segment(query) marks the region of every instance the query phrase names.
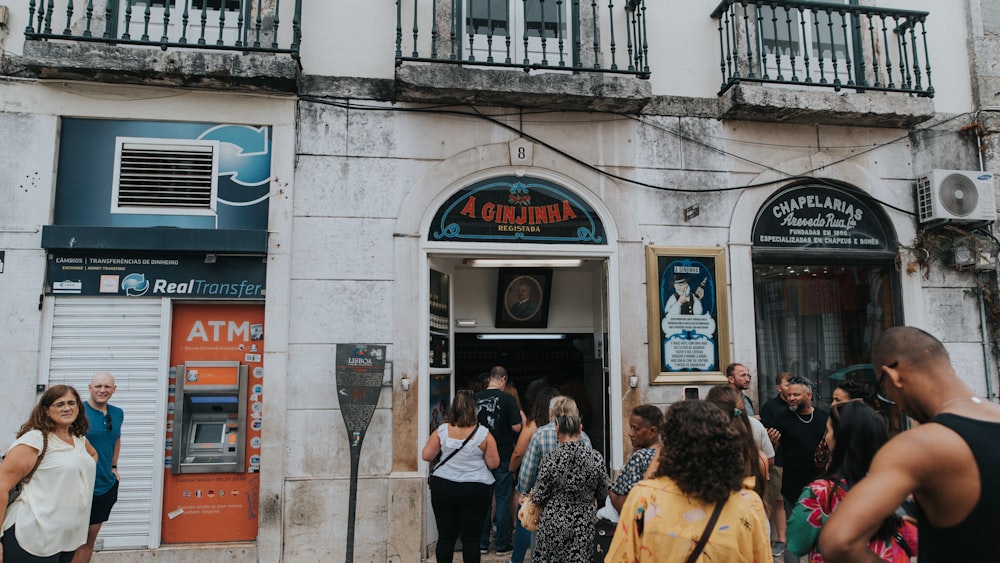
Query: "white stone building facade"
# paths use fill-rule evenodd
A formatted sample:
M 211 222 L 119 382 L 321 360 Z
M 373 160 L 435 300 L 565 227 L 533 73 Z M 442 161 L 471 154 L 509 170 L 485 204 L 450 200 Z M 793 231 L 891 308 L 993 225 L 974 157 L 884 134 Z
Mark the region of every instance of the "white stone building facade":
M 417 562 L 436 539 L 420 449 L 435 418 L 434 402 L 491 364 L 506 364 L 523 396 L 535 378 L 572 389 L 588 410 L 588 429 L 614 472 L 628 458 L 627 415 L 639 403 L 666 405 L 726 380 L 720 372 L 730 360 L 745 363 L 754 375 L 753 398 L 766 401 L 778 370 L 792 370 L 820 379 L 820 395 L 836 383 L 835 374 L 864 377 L 867 347 L 882 327 L 905 324 L 923 327 L 944 341 L 962 378 L 983 396 L 996 401 L 996 241 L 986 220 L 927 230 L 917 219 L 917 178 L 931 169 L 967 171 L 972 178 L 1000 169 L 1000 153 L 992 135 L 1000 125 L 1000 9 L 981 0 L 851 2 L 846 7 L 927 12 L 918 67 L 935 94 L 769 81 L 735 80 L 720 92 L 720 40 L 725 73 L 726 43 L 761 46 L 770 37 L 765 18 L 753 21 L 712 16 L 714 5 L 672 6 L 627 2 L 615 9 L 618 57 L 625 53 L 627 6 L 645 6 L 641 38 L 650 75 L 546 68 L 516 68 L 426 60 L 435 21 L 442 54 L 466 39 L 446 41 L 449 16 L 413 2 L 237 2 L 246 22 L 279 20 L 273 52 L 199 49 L 195 40 L 162 49 L 154 42 L 108 44 L 80 39 L 88 11 L 78 5 L 71 19 L 72 39 L 38 37 L 26 0 L 13 6 L 1 35 L 0 120 L 5 206 L 0 207 L 0 304 L 7 336 L 0 428 L 10 440 L 37 397 L 36 386 L 65 381 L 84 386 L 95 367 L 115 371 L 126 412 L 122 473 L 127 498 L 105 530 L 98 561 L 287 561 L 336 560 Z M 171 509 L 165 499 L 173 361 L 181 343 L 171 333 L 186 307 L 263 307 L 264 333 L 253 537 L 170 542 Z M 147 136 L 207 140 L 205 129 L 232 125 L 266 135 L 268 176 L 254 185 L 266 193 L 265 218 L 230 220 L 216 207 L 211 219 L 129 219 L 113 211 L 84 212 L 88 198 L 120 194 L 114 161 L 90 156 L 87 139 L 141 138 L 129 128 L 138 123 L 154 128 Z M 267 289 L 259 295 L 73 295 L 54 288 L 54 259 L 79 256 L 192 259 L 222 277 L 207 258 L 257 261 Z M 602 240 L 435 236 L 455 199 L 494 183 L 511 188 L 522 178 L 538 202 L 549 187 L 591 214 L 602 230 Z M 703 258 L 689 274 L 712 283 L 711 365 L 664 364 L 673 350 L 659 331 L 673 262 Z M 336 345 L 385 345 L 388 368 L 352 480 L 351 441 L 337 397 Z M 766 214 L 796 189 L 807 202 L 857 201 L 857 221 L 881 232 L 878 243 L 785 240 L 836 235 L 779 230 Z M 470 260 L 579 259 L 571 268 L 544 266 L 549 284 L 545 326 L 499 327 L 507 268 L 530 267 L 524 262 L 479 269 Z M 606 40 L 612 32 L 606 14 L 566 2 L 571 41 Z M 822 16 L 812 15 L 791 44 L 823 50 Z M 855 30 L 849 51 L 861 60 L 878 40 Z M 95 22 L 118 18 L 117 36 L 134 23 L 95 1 Z M 135 358 L 129 331 L 145 332 L 142 361 Z M 54 28 L 61 32 L 66 5 L 56 2 Z M 598 63 L 609 69 L 610 47 L 602 42 Z M 957 248 L 972 252 L 971 263 L 956 259 Z M 166 26 L 178 26 L 181 1 Z M 130 330 L 112 331 L 119 318 Z

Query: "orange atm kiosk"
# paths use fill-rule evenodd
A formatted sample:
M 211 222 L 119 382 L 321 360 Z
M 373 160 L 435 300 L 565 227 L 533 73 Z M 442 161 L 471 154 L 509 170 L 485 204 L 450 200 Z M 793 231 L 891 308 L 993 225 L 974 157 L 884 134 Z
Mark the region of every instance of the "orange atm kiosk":
M 167 381 L 167 403 L 164 480 L 161 537 L 163 544 L 210 542 L 251 541 L 257 538 L 263 416 L 264 308 L 262 304 L 218 304 L 197 302 L 175 304 L 172 318 L 170 365 Z

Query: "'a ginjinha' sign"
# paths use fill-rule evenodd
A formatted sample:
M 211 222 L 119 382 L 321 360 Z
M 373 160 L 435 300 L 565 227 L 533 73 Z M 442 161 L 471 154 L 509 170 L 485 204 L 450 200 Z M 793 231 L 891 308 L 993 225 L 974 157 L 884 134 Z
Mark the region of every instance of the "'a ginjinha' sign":
M 592 208 L 576 194 L 550 182 L 535 178 L 519 178 L 511 176 L 494 178 L 474 184 L 457 192 L 440 207 L 433 220 L 429 234 L 430 240 L 441 240 L 495 242 L 500 241 L 545 243 L 606 244 L 606 237 L 602 223 Z

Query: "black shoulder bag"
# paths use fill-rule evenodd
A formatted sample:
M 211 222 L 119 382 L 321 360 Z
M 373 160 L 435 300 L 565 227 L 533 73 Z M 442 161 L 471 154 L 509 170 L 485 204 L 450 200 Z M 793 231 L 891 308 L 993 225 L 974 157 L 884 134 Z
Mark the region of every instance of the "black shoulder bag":
M 717 522 L 726 501 L 724 500 L 717 503 L 702 535 L 691 554 L 686 561 L 686 563 L 694 563 L 702 552 L 712 532 L 714 527 Z
M 428 476 L 428 484 L 429 484 L 434 472 L 448 461 L 462 449 L 478 431 L 479 426 L 478 422 L 473 430 L 462 443 L 459 448 L 450 453 L 448 456 L 433 466 L 430 470 Z

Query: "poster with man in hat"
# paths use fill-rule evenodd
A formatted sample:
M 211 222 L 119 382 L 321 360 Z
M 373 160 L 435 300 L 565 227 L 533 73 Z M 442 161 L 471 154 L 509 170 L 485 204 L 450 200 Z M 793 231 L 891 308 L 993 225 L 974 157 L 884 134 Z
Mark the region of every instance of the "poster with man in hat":
M 718 369 L 718 357 L 716 345 L 716 328 L 714 294 L 714 280 L 710 269 L 698 260 L 682 259 L 670 262 L 662 271 L 660 283 L 661 302 L 664 316 L 661 323 L 663 342 L 662 368 L 666 371 L 706 371 Z
M 700 315 L 704 313 L 701 301 L 704 295 L 707 278 L 703 278 L 701 283 L 692 295 L 690 287 L 690 279 L 691 273 L 675 273 L 673 277 L 673 284 L 674 292 L 668 299 L 664 309 L 665 315 Z M 674 269 L 684 269 L 701 270 L 697 266 L 690 268 L 676 265 Z

